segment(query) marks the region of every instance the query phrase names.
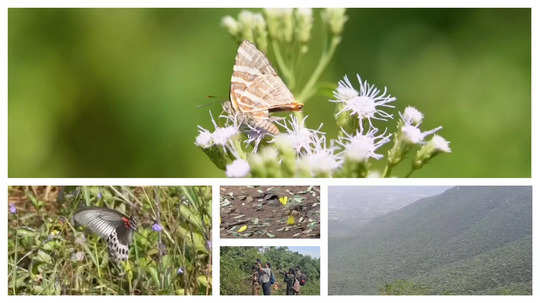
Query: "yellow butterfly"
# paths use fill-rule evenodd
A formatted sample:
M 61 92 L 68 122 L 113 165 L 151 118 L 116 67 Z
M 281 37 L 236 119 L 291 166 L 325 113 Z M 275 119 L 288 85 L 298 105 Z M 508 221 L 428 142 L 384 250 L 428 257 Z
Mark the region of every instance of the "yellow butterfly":
M 293 215 L 290 215 L 288 216 L 287 225 L 294 225 L 295 223 L 295 219 Z
M 246 231 L 247 229 L 247 225 L 243 225 L 243 226 L 239 228 L 238 232 L 240 233 Z
M 280 203 L 284 206 L 286 205 L 288 201 L 288 197 L 286 196 L 279 198 Z

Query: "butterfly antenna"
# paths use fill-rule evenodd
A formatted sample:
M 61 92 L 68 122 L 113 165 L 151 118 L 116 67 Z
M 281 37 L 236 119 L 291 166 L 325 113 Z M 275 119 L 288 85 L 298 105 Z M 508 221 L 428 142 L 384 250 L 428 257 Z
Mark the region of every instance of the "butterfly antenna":
M 219 101 L 222 100 L 226 100 L 226 98 L 220 96 L 220 97 L 212 95 L 208 95 L 207 98 L 209 99 L 213 99 L 209 102 L 207 102 L 203 104 L 197 105 L 197 107 L 198 109 L 210 106 L 218 102 L 222 103 L 224 101 Z

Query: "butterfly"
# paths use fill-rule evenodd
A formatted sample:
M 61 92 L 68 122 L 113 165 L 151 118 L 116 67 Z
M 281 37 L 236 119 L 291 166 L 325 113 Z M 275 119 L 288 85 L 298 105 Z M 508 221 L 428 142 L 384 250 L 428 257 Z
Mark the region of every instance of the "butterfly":
M 249 126 L 264 130 L 271 134 L 276 135 L 280 133 L 278 128 L 274 125 L 270 116 L 270 112 L 281 111 L 298 111 L 303 108 L 303 104 L 296 102 L 294 97 L 290 91 L 278 75 L 263 52 L 257 49 L 255 45 L 245 39 L 238 48 L 231 78 L 230 95 L 230 105 L 228 102 L 224 107 L 226 112 L 240 117 L 241 121 Z
M 128 260 L 129 248 L 133 238 L 133 232 L 137 230 L 137 220 L 133 217 L 128 217 L 117 211 L 112 209 L 101 207 L 90 207 L 80 209 L 75 212 L 73 216 L 73 221 L 77 224 L 86 227 L 98 235 L 103 239 L 107 241 L 110 256 L 114 262 L 124 261 Z

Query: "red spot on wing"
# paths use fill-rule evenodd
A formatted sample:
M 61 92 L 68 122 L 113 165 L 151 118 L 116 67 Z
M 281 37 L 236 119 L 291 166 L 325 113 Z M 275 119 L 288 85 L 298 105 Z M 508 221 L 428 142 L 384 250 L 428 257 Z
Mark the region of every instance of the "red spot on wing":
M 122 221 L 123 221 L 126 228 L 130 228 L 130 224 L 129 219 L 130 218 L 122 217 Z

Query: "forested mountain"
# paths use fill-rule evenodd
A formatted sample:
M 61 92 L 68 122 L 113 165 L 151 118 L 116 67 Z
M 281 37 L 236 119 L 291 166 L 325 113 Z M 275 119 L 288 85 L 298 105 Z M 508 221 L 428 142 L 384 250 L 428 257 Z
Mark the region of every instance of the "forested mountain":
M 358 228 L 352 228 L 345 237 L 334 236 L 331 223 L 329 227 L 329 294 L 532 294 L 532 200 L 530 187 L 454 187 L 438 195 L 421 199 L 398 210 L 376 218 Z
M 360 191 L 358 186 L 333 186 L 329 188 L 329 200 L 333 202 L 329 204 L 329 224 L 332 225 L 334 235 L 338 236 L 347 235 L 348 230 L 352 228 L 358 228 L 372 219 L 403 207 L 419 199 L 441 193 L 449 187 L 447 186 L 384 186 L 362 187 Z

